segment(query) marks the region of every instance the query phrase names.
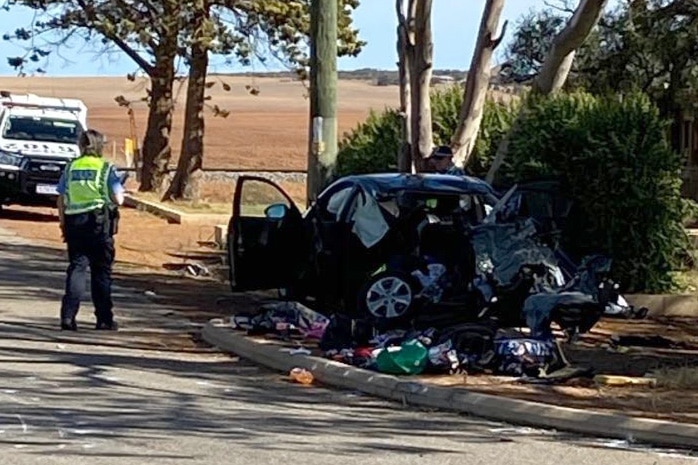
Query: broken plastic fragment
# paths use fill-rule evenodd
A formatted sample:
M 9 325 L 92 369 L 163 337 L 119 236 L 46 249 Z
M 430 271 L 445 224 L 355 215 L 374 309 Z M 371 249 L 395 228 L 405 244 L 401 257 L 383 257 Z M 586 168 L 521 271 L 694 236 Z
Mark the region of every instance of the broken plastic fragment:
M 305 385 L 309 385 L 313 383 L 314 377 L 311 372 L 303 368 L 296 367 L 291 370 L 289 374 L 289 378 L 293 381 L 300 384 Z

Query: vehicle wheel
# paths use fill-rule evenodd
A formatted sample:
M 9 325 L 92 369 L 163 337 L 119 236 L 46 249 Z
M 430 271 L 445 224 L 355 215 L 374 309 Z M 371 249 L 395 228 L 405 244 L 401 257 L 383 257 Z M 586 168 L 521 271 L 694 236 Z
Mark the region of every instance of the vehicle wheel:
M 376 319 L 389 320 L 403 319 L 411 315 L 415 306 L 416 284 L 410 275 L 401 272 L 391 271 L 386 271 L 377 274 L 368 281 L 359 293 L 359 309 Z

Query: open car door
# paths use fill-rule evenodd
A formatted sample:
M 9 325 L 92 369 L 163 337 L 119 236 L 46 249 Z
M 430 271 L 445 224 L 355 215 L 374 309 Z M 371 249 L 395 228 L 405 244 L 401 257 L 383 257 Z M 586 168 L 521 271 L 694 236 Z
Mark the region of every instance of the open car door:
M 251 176 L 241 176 L 237 182 L 234 196 L 232 216 L 228 226 L 228 248 L 231 286 L 233 291 L 240 291 L 285 288 L 291 284 L 300 266 L 308 259 L 303 255 L 307 252 L 306 238 L 302 215 L 288 194 L 271 181 L 263 178 Z

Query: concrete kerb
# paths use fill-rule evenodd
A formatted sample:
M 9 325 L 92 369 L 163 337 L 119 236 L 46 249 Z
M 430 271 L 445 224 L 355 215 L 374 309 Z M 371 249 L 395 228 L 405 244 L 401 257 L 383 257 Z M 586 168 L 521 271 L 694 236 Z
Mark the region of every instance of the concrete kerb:
M 227 245 L 227 225 L 215 225 L 214 228 L 214 241 L 220 249 L 226 249 Z
M 226 214 L 194 213 L 185 213 L 160 203 L 146 200 L 138 198 L 132 195 L 125 195 L 125 203 L 126 206 L 147 211 L 148 212 L 164 218 L 170 223 L 180 224 L 184 223 L 205 224 L 216 224 L 221 222 L 222 220 L 227 221 L 230 215 Z
M 349 389 L 415 406 L 448 410 L 493 420 L 522 425 L 633 441 L 668 447 L 698 449 L 698 425 L 683 424 L 660 420 L 629 417 L 622 415 L 582 410 L 471 392 L 463 388 L 435 386 L 409 379 L 378 373 L 307 355 L 292 355 L 275 345 L 257 342 L 246 336 L 234 332 L 219 319 L 210 321 L 202 330 L 202 336 L 206 342 L 221 349 L 277 371 L 286 372 L 297 366 L 310 370 L 320 383 L 342 388 Z
M 124 202 L 126 206 L 138 209 L 142 209 L 150 213 L 152 213 L 165 218 L 171 223 L 181 224 L 183 220 L 187 215 L 179 211 L 160 204 L 135 197 L 127 194 L 125 197 Z

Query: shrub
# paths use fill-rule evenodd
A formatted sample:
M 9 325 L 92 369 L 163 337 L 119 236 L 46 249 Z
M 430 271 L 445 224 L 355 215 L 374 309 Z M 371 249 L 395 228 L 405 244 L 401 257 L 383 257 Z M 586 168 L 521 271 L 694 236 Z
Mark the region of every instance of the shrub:
M 367 119 L 350 132 L 345 134 L 339 145 L 337 176 L 375 172 L 392 172 L 397 170 L 397 155 L 400 147 L 402 122 L 399 112 L 394 109 L 386 109 L 381 113 L 371 112 Z M 473 153 L 473 159 L 469 166 L 475 175 L 485 175 L 500 139 L 508 130 L 516 114 L 516 106 L 488 100 L 485 106 L 482 125 Z M 453 85 L 431 92 L 433 138 L 436 145 L 448 144 L 457 127 L 463 92 L 461 86 Z
M 380 115 L 372 110 L 367 119 L 349 133 L 345 134 L 339 145 L 338 159 L 336 171 L 338 176 L 376 172 L 391 172 L 397 170 L 397 155 L 401 141 L 401 117 L 398 111 L 393 109 L 386 109 Z
M 688 240 L 682 224 L 687 209 L 681 198 L 681 157 L 671 150 L 666 141 L 667 126 L 646 95 L 636 94 L 620 99 L 616 97 L 595 98 L 587 94 L 576 93 L 529 101 L 511 139 L 507 177 L 515 181 L 551 176 L 560 179 L 569 190 L 576 207 L 564 236 L 565 248 L 578 257 L 588 253 L 605 253 L 614 258 L 614 274 L 632 291 L 660 292 L 672 288 L 671 271 L 680 267 L 682 258 L 687 256 Z

